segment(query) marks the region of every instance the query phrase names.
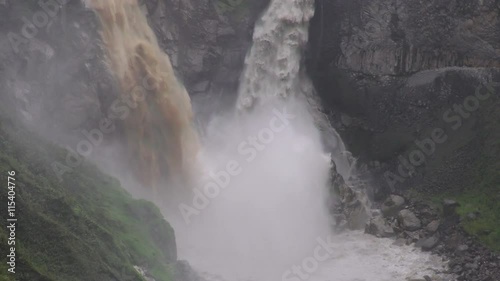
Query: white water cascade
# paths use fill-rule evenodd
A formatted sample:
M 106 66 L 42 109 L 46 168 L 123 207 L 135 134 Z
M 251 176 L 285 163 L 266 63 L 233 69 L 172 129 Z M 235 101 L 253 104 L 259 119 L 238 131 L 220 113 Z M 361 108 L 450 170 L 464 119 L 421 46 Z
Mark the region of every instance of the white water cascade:
M 202 159 L 206 175 L 205 184 L 196 189 L 192 201 L 182 202 L 196 212 L 168 218 L 176 231 L 180 259 L 185 259 L 207 280 L 247 281 L 307 280 L 336 281 L 400 281 L 433 273 L 444 266 L 435 257 L 408 246 L 393 246 L 390 239 L 380 239 L 357 232 L 332 233 L 330 218 L 325 205 L 328 192 L 330 156 L 326 149 L 336 148 L 338 152 L 332 155 L 342 175 L 349 171 L 346 159 L 340 156 L 344 149 L 340 139 L 319 111 L 320 107 L 311 84 L 302 67 L 301 56 L 308 39 L 308 23 L 314 13 L 314 0 L 274 0 L 255 26 L 254 43 L 247 57 L 235 112 L 214 117 L 209 123 L 203 143 L 204 151 Z M 334 141 L 330 143 L 324 141 L 324 135 Z

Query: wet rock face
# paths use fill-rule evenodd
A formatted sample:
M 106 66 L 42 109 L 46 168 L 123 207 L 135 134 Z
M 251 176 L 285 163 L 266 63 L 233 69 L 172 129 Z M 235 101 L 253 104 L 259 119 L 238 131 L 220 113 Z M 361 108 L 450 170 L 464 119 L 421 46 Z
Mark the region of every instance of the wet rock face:
M 396 207 L 396 220 L 390 208 L 397 205 L 390 199 L 383 205 L 389 194 L 405 194 L 409 190 L 430 195 L 463 190 L 467 186 L 475 186 L 469 172 L 482 154 L 488 150 L 478 135 L 483 131 L 494 104 L 498 103 L 500 88 L 495 86 L 490 96 L 458 122 L 450 122 L 450 114 L 455 114 L 455 109 L 464 106 L 465 102 L 474 99 L 477 92 L 483 93 L 488 82 L 500 82 L 499 64 L 500 30 L 499 1 L 490 0 L 478 1 L 447 0 L 407 1 L 357 0 L 353 1 L 316 0 L 316 15 L 311 24 L 309 49 L 306 59 L 308 71 L 330 115 L 333 124 L 354 156 L 369 166 L 374 178 L 373 182 L 375 205 L 385 212 L 384 221 L 378 218 L 367 225 L 367 231 L 374 234 L 386 224 L 392 225 L 400 243 L 416 243 L 423 249 L 445 255 L 453 260 L 450 269 L 460 277 L 456 280 L 498 280 L 497 257 L 469 237 L 460 229 L 454 204 L 443 205 L 443 217 L 425 207 L 406 202 L 405 211 Z M 422 162 L 410 159 L 411 153 L 423 155 Z M 446 140 L 432 140 L 433 135 L 446 136 Z M 458 236 L 456 244 L 452 242 L 454 236 Z
M 390 236 L 390 227 L 385 227 L 383 219 L 371 223 L 372 227 L 365 225 L 370 217 L 369 212 L 370 205 L 364 191 L 357 188 L 346 183 L 344 179 L 337 171 L 334 161 L 332 159 L 331 164 L 331 173 L 330 177 L 332 190 L 331 191 L 332 195 L 330 198 L 329 206 L 330 212 L 335 219 L 336 227 L 339 230 L 346 227 L 350 229 L 355 229 L 370 228 L 370 233 L 382 237 L 386 237 Z
M 356 126 L 344 126 L 340 119 L 340 113 L 336 118 L 339 125 L 364 136 L 386 129 L 389 124 L 393 128 L 397 126 L 410 126 L 428 115 L 421 113 L 423 109 L 439 108 L 448 97 L 446 92 L 467 85 L 478 84 L 492 72 L 487 69 L 480 70 L 475 68 L 488 68 L 500 65 L 500 42 L 497 38 L 500 32 L 497 0 L 468 2 L 455 0 L 421 2 L 416 0 L 405 1 L 359 0 L 347 2 L 338 0 L 333 1 L 319 0 L 316 3 L 316 14 L 312 21 L 310 31 L 310 47 L 307 58 L 308 70 L 327 107 L 354 117 Z M 461 73 L 452 67 L 465 66 L 471 68 L 471 72 L 482 71 L 479 75 Z M 461 91 L 452 94 L 461 95 Z
M 465 184 L 467 167 L 479 155 L 482 148 L 473 132 L 463 125 L 454 136 L 455 126 L 443 115 L 456 104 L 460 105 L 480 87 L 492 81 L 500 81 L 499 64 L 500 39 L 499 8 L 498 1 L 488 0 L 471 2 L 458 0 L 433 1 L 401 0 L 388 1 L 377 0 L 335 1 L 317 0 L 316 13 L 311 23 L 309 48 L 306 58 L 307 68 L 317 90 L 330 114 L 333 124 L 354 156 L 359 158 L 360 163 L 381 163 L 371 171 L 375 174 L 374 193 L 375 200 L 384 200 L 389 194 L 411 188 L 432 192 L 445 189 L 449 186 L 461 187 Z M 437 144 L 434 150 L 425 155 L 425 163 L 416 169 L 404 167 L 409 155 L 418 145 L 414 142 L 429 138 L 435 128 L 442 128 L 448 137 L 444 144 Z M 389 184 L 384 175 L 387 171 L 401 177 Z M 447 169 L 427 169 L 423 166 L 454 167 Z M 490 102 L 481 102 L 479 113 Z M 478 113 L 466 121 L 473 123 Z M 406 170 L 399 174 L 400 164 Z M 432 159 L 447 159 L 437 163 Z M 407 158 L 401 160 L 400 155 Z
M 312 43 L 314 55 L 322 66 L 334 64 L 339 68 L 375 75 L 398 75 L 425 70 L 458 65 L 471 66 L 498 66 L 500 62 L 500 42 L 496 39 L 500 33 L 498 10 L 500 5 L 497 1 L 489 0 L 482 1 L 436 0 L 423 2 L 415 0 L 405 1 L 401 0 L 387 1 L 379 0 L 335 1 L 320 0 L 316 2 L 317 16 L 311 28 Z
M 185 83 L 190 94 L 205 93 L 217 91 L 226 91 L 230 92 L 235 91 L 246 52 L 252 40 L 253 27 L 258 15 L 266 6 L 269 0 L 250 1 L 246 0 L 227 1 L 223 0 L 218 1 L 202 0 L 198 1 L 186 0 L 169 0 L 165 1 L 153 0 L 146 0 L 145 3 L 151 24 L 159 38 L 160 43 L 170 56 L 174 66 Z
M 22 120 L 38 123 L 37 120 L 48 120 L 43 129 L 49 134 L 59 129 L 63 128 L 69 131 L 84 127 L 99 120 L 101 110 L 101 87 L 109 78 L 104 67 L 102 53 L 96 44 L 97 32 L 94 18 L 79 1 L 73 0 L 63 6 L 57 5 L 39 6 L 36 1 L 6 1 L 6 4 L 0 7 L 6 14 L 0 29 L 0 69 L 1 74 L 0 83 L 3 90 L 0 94 L 6 108 L 13 111 L 11 116 L 15 116 Z M 112 91 L 107 90 L 111 97 Z
M 69 0 L 65 5 L 40 6 L 37 1 L 17 1 L 8 0 L 0 2 L 0 84 L 3 90 L 0 94 L 5 107 L 27 122 L 34 122 L 48 136 L 65 132 L 81 140 L 81 130 L 96 128 L 98 123 L 107 113 L 119 95 L 115 81 L 107 69 L 105 55 L 98 35 L 99 25 L 95 15 L 85 7 L 81 0 Z M 177 74 L 183 81 L 190 94 L 209 94 L 212 98 L 231 95 L 235 92 L 247 49 L 251 42 L 254 22 L 269 0 L 247 1 L 229 1 L 232 5 L 218 6 L 219 1 L 157 0 L 140 0 L 163 49 L 169 54 Z M 42 16 L 47 22 L 33 22 Z

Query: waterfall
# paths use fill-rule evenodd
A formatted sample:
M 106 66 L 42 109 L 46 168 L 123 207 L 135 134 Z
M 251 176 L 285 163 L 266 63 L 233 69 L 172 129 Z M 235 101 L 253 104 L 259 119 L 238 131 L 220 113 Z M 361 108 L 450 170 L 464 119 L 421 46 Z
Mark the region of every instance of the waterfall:
M 312 87 L 305 77 L 301 64 L 302 52 L 308 40 L 308 23 L 314 14 L 314 0 L 300 0 L 298 1 L 273 1 L 266 12 L 256 24 L 253 37 L 253 45 L 246 59 L 245 68 L 241 81 L 239 93 L 238 108 L 249 108 L 258 103 L 264 104 L 270 100 L 278 98 L 303 98 L 311 95 Z
M 302 59 L 308 40 L 309 21 L 314 16 L 314 0 L 296 0 L 294 1 L 272 1 L 268 9 L 256 24 L 253 37 L 253 45 L 246 58 L 244 72 L 241 79 L 237 103 L 237 110 L 245 112 L 264 107 L 270 104 L 285 104 L 291 101 L 299 104 L 309 112 L 301 116 L 305 126 L 312 128 L 316 127 L 322 139 L 322 143 L 314 143 L 316 147 L 328 153 L 334 166 L 332 173 L 339 173 L 343 180 L 335 182 L 342 194 L 351 195 L 341 199 L 343 206 L 356 205 L 357 210 L 345 210 L 349 226 L 356 228 L 364 226 L 364 221 L 368 217 L 369 201 L 363 190 L 356 188 L 357 183 L 353 180 L 356 175 L 356 161 L 347 150 L 340 136 L 331 125 L 326 115 L 322 113 L 321 102 L 303 66 Z M 358 204 L 353 204 L 356 200 Z
M 338 171 L 347 181 L 353 173 L 353 163 L 346 152 L 346 148 L 339 135 L 330 125 L 326 115 L 322 113 L 321 102 L 316 94 L 313 86 L 303 67 L 302 56 L 308 41 L 309 20 L 314 16 L 314 0 L 295 0 L 293 1 L 272 1 L 264 15 L 260 18 L 256 24 L 253 37 L 253 45 L 246 58 L 244 73 L 241 80 L 238 96 L 237 106 L 238 110 L 248 110 L 271 101 L 293 99 L 301 100 L 304 104 L 308 104 L 310 115 L 314 118 L 315 124 L 321 132 L 325 148 L 334 157 Z
M 179 255 L 189 260 L 199 271 L 217 273 L 231 280 L 280 280 L 287 269 L 307 256 L 320 240 L 328 236 L 331 230 L 331 222 L 326 202 L 329 192 L 331 157 L 324 144 L 325 135 L 335 133 L 322 113 L 318 99 L 302 65 L 302 54 L 307 43 L 309 21 L 314 14 L 314 0 L 301 0 L 287 1 L 277 0 L 272 2 L 255 27 L 254 42 L 246 58 L 235 111 L 215 118 L 208 124 L 206 137 L 203 141 L 202 163 L 205 168 L 206 183 L 194 192 L 192 202 L 184 202 L 180 207 L 184 220 L 171 219 L 178 234 Z M 215 188 L 228 174 L 226 167 L 230 162 L 239 168 L 239 172 Z M 336 139 L 335 147 L 338 151 L 345 149 L 337 135 L 328 135 L 332 139 Z
M 176 78 L 168 57 L 158 46 L 157 40 L 136 0 L 87 0 L 88 4 L 98 15 L 102 25 L 101 35 L 107 51 L 109 67 L 118 82 L 123 98 L 132 109 L 124 122 L 125 137 L 135 173 L 144 186 L 157 186 L 166 171 L 170 185 L 185 186 L 179 197 L 175 188 L 170 188 L 171 198 L 155 198 L 157 203 L 165 203 L 164 213 L 176 231 L 179 258 L 188 260 L 204 279 L 216 281 L 269 281 L 326 280 L 349 281 L 367 280 L 376 281 L 397 281 L 429 273 L 429 269 L 438 270 L 441 264 L 432 256 L 415 252 L 413 247 L 395 247 L 389 239 L 377 239 L 359 232 L 333 234 L 331 217 L 326 202 L 331 184 L 344 188 L 342 200 L 359 200 L 356 205 L 363 205 L 356 192 L 352 192 L 349 179 L 355 173 L 340 137 L 330 125 L 312 85 L 303 68 L 302 57 L 308 38 L 308 24 L 314 13 L 314 0 L 273 0 L 255 27 L 254 43 L 246 59 L 235 110 L 216 114 L 208 123 L 204 137 L 200 141 L 192 126 L 191 102 L 185 88 Z M 348 212 L 360 216 L 366 209 Z M 173 211 L 172 202 L 178 202 L 177 209 Z
M 140 7 L 138 0 L 86 0 L 87 5 L 95 11 L 101 22 L 101 34 L 106 50 L 110 70 L 115 77 L 120 87 L 122 106 L 115 102 L 111 107 L 115 118 L 123 120 L 128 158 L 136 177 L 143 186 L 156 188 L 164 178 L 178 185 L 189 185 L 195 166 L 199 147 L 197 135 L 192 126 L 193 116 L 190 99 L 184 87 L 176 78 L 169 57 L 160 49 L 156 37 Z
M 247 56 L 235 111 L 214 118 L 206 128 L 207 136 L 203 141 L 201 162 L 205 168 L 206 181 L 192 197 L 201 202 L 204 196 L 209 202 L 205 208 L 196 208 L 196 215 L 187 211 L 198 202 L 186 202 L 181 208 L 189 222 L 171 220 L 178 234 L 179 255 L 188 260 L 200 271 L 215 272 L 231 280 L 279 280 L 284 270 L 309 252 L 321 237 L 325 237 L 330 232 L 330 220 L 325 200 L 327 196 L 330 173 L 330 156 L 323 148 L 321 132 L 317 129 L 314 112 L 318 103 L 312 98 L 313 88 L 301 67 L 302 51 L 307 42 L 308 23 L 314 12 L 314 0 L 295 1 L 273 1 L 256 26 L 253 45 Z M 227 185 L 220 185 L 220 192 L 212 192 L 211 179 L 215 183 L 218 176 L 224 174 L 229 163 L 237 164 L 240 169 L 237 175 L 231 176 Z
M 359 232 L 348 232 L 338 235 L 333 235 L 331 219 L 326 203 L 331 182 L 331 158 L 342 177 L 349 179 L 352 169 L 343 143 L 324 115 L 314 89 L 303 68 L 302 55 L 308 39 L 308 24 L 314 13 L 314 0 L 273 0 L 256 25 L 253 44 L 246 58 L 244 70 L 241 77 L 236 109 L 227 113 L 219 113 L 208 122 L 200 160 L 204 169 L 204 183 L 193 191 L 192 201 L 184 201 L 179 206 L 180 216 L 165 212 L 176 230 L 180 258 L 188 260 L 206 280 L 223 281 L 277 281 L 319 280 L 354 281 L 364 280 L 377 281 L 399 281 L 416 275 L 429 273 L 429 268 L 440 267 L 437 258 L 415 252 L 414 248 L 393 246 L 391 240 L 372 237 Z

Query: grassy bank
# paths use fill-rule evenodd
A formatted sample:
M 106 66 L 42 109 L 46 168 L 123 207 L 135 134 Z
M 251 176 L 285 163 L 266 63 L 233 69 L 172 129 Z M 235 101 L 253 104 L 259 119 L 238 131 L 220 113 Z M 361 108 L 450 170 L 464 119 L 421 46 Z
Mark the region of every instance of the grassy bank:
M 483 143 L 483 150 L 481 156 L 476 162 L 471 164 L 471 175 L 473 182 L 469 187 L 462 192 L 454 196 L 461 205 L 458 210 L 463 220 L 463 225 L 466 231 L 477 237 L 488 246 L 500 252 L 500 144 L 500 101 L 496 100 L 483 113 L 480 121 L 482 125 L 478 135 L 481 139 Z M 466 215 L 476 212 L 477 218 L 471 219 Z
M 0 130 L 0 181 L 3 187 L 0 193 L 0 203 L 5 204 L 0 213 L 0 220 L 6 223 L 7 215 L 7 171 L 16 170 L 16 215 L 18 222 L 16 229 L 16 272 L 15 276 L 7 272 L 5 254 L 8 250 L 6 227 L 0 228 L 0 249 L 2 253 L 0 265 L 0 280 L 62 280 L 66 281 L 79 280 L 97 281 L 116 280 L 144 280 L 132 266 L 139 266 L 147 269 L 156 280 L 172 280 L 170 265 L 176 260 L 176 251 L 174 234 L 172 229 L 155 206 L 145 201 L 135 200 L 121 188 L 118 181 L 102 173 L 93 166 L 85 164 L 66 174 L 63 183 L 59 181 L 51 167 L 54 160 L 65 164 L 66 151 L 44 141 L 12 124 L 4 118 Z
M 451 184 L 444 189 L 437 192 L 423 194 L 417 190 L 413 190 L 409 193 L 418 198 L 438 206 L 446 198 L 452 199 L 460 203 L 457 211 L 461 218 L 461 224 L 466 231 L 488 247 L 496 251 L 500 251 L 500 136 L 500 99 L 494 99 L 478 113 L 478 117 L 474 125 L 470 128 L 469 132 L 476 141 L 473 148 L 477 153 L 476 160 L 470 163 L 463 176 L 464 186 L 457 188 Z M 453 146 L 447 148 L 442 159 L 434 160 L 429 170 L 437 169 L 443 165 L 443 160 L 452 153 L 457 153 Z

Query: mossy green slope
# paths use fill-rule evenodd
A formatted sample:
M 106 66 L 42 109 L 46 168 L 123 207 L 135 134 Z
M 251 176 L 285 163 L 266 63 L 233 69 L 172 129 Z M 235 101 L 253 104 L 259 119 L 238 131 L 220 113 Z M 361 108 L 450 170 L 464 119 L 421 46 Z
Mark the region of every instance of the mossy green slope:
M 428 194 L 423 194 L 415 190 L 411 190 L 420 198 L 435 204 L 441 204 L 442 200 L 446 198 L 455 200 L 460 203 L 457 211 L 461 218 L 461 224 L 464 230 L 476 238 L 489 248 L 500 252 L 500 135 L 500 99 L 494 97 L 476 113 L 477 118 L 465 125 L 469 127 L 464 137 L 464 130 L 459 132 L 463 135 L 455 136 L 455 139 L 471 139 L 475 140 L 473 149 L 478 154 L 474 161 L 469 162 L 468 168 L 463 175 L 463 185 L 457 188 L 453 186 Z M 435 177 L 431 171 L 443 165 L 442 161 L 434 160 L 428 162 L 429 172 L 429 177 Z M 457 145 L 449 145 L 443 154 L 457 153 L 456 151 L 469 143 L 465 141 L 461 147 Z M 472 213 L 475 217 L 469 217 Z
M 486 245 L 500 252 L 500 100 L 497 99 L 487 106 L 480 117 L 479 138 L 482 140 L 483 148 L 481 155 L 477 161 L 471 165 L 470 175 L 474 183 L 462 192 L 453 196 L 461 205 L 458 210 L 459 213 L 462 217 L 462 223 L 466 231 L 477 237 Z M 471 213 L 476 213 L 477 217 L 472 219 L 466 216 Z
M 18 220 L 16 231 L 16 250 L 17 259 L 15 275 L 8 273 L 6 265 L 7 241 L 7 230 L 4 226 L 0 230 L 0 250 L 2 254 L 0 265 L 0 280 L 36 281 L 41 280 L 69 281 L 144 280 L 132 266 L 136 265 L 146 269 L 157 280 L 172 280 L 171 264 L 176 261 L 176 251 L 174 233 L 171 227 L 163 218 L 159 210 L 151 203 L 141 200 L 135 200 L 121 188 L 118 181 L 102 173 L 94 166 L 85 164 L 66 175 L 61 183 L 50 166 L 53 161 L 64 163 L 66 151 L 46 142 L 27 132 L 4 121 L 0 133 L 0 180 L 2 187 L 0 194 L 0 201 L 3 205 L 0 217 L 3 226 L 6 222 L 7 200 L 7 171 L 16 170 L 16 216 Z

